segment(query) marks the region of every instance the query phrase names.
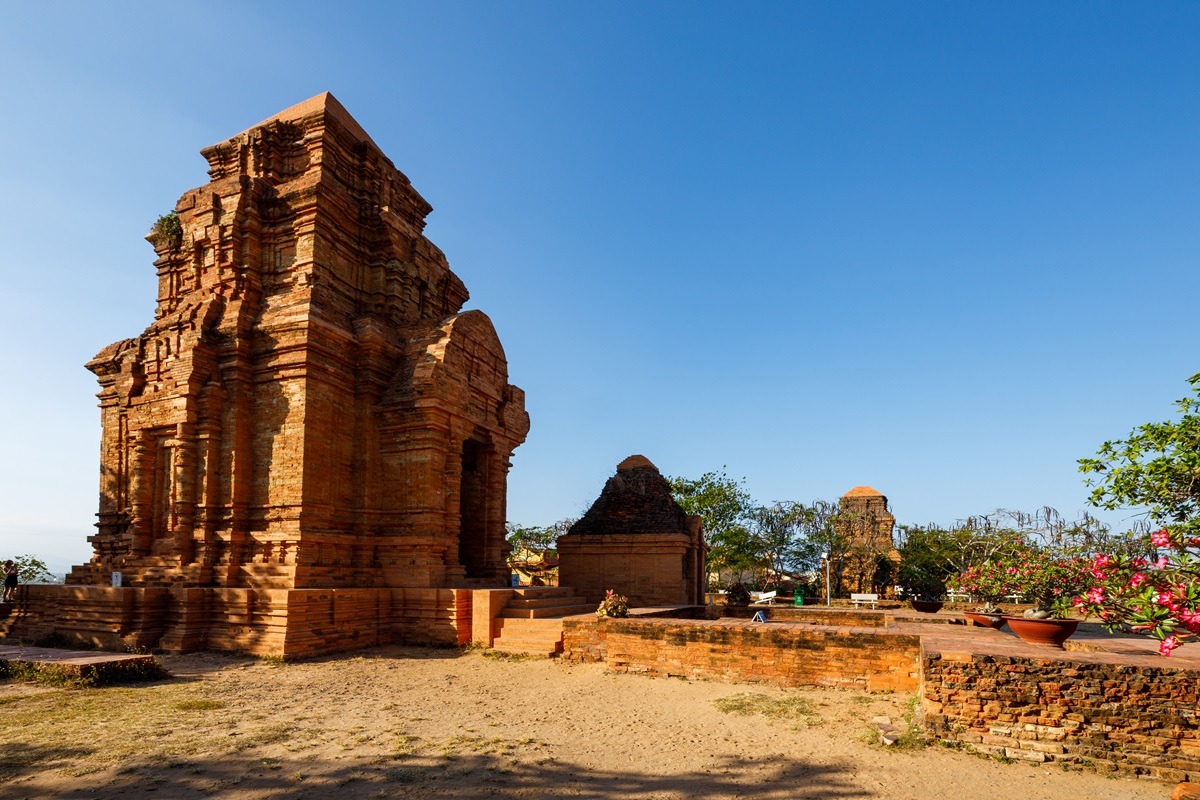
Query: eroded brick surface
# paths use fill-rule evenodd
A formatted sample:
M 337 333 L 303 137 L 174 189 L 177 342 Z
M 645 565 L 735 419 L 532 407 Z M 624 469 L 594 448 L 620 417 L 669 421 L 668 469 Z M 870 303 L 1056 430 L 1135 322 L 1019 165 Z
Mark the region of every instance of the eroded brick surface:
M 1055 761 L 1173 781 L 1200 779 L 1200 670 L 1121 663 L 1128 660 L 1113 656 L 1107 663 L 960 652 L 928 652 L 924 655 L 923 704 L 926 726 L 944 740 L 960 743 L 985 754 L 1040 762 Z

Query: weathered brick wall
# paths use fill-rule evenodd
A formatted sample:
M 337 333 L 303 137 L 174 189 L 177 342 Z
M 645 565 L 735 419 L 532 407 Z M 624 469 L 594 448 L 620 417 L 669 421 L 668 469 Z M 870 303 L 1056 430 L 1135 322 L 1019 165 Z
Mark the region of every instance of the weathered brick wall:
M 751 619 L 757 611 L 763 611 L 770 621 L 797 622 L 829 626 L 850 627 L 887 627 L 887 617 L 883 612 L 833 608 L 772 606 L 768 607 L 742 606 L 713 606 L 713 610 L 723 617 Z
M 603 662 L 607 661 L 606 636 L 606 627 L 604 621 L 595 617 L 578 617 L 563 619 L 563 659 L 584 662 Z
M 1144 775 L 1168 781 L 1200 780 L 1200 722 L 1197 718 L 1200 689 L 1200 671 L 1156 666 L 1140 666 L 958 653 L 926 653 L 923 658 L 924 675 L 922 693 L 925 723 L 930 732 L 947 741 L 961 743 L 985 754 L 1034 761 L 1063 761 L 1107 771 Z
M 596 660 L 601 651 L 610 669 L 659 676 L 679 676 L 721 680 L 772 683 L 787 686 L 817 685 L 860 688 L 870 691 L 916 691 L 919 683 L 919 637 L 842 629 L 809 629 L 770 624 L 751 626 L 708 621 L 685 621 L 640 618 L 602 621 L 594 633 L 585 624 L 568 621 L 564 631 L 564 656 L 579 660 Z

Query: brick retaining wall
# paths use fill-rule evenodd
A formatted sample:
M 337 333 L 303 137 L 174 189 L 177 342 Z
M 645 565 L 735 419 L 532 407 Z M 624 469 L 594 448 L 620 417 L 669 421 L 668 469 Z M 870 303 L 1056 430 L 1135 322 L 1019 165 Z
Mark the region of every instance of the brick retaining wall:
M 926 728 L 940 738 L 988 755 L 1035 761 L 1063 761 L 1107 771 L 1148 776 L 1167 781 L 1200 780 L 1200 670 L 994 655 L 928 652 L 923 657 L 923 706 Z
M 819 685 L 873 690 L 916 691 L 919 683 L 919 637 L 907 634 L 883 633 L 868 629 L 814 629 L 806 626 L 771 623 L 755 625 L 727 622 L 639 618 L 635 619 L 609 619 L 592 623 L 588 620 L 567 620 L 564 629 L 564 655 L 573 660 L 593 661 L 604 660 L 613 671 L 734 681 L 765 682 L 786 686 Z

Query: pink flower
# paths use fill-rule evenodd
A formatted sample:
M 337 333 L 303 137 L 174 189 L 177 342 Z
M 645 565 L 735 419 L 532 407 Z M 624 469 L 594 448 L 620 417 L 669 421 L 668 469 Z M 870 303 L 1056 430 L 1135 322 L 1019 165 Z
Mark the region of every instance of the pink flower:
M 1166 556 L 1160 556 L 1154 564 L 1155 568 L 1160 570 L 1165 568 L 1168 564 L 1168 560 Z
M 1164 528 L 1151 533 L 1150 537 L 1153 544 L 1158 547 L 1165 547 L 1170 546 L 1170 541 L 1168 533 Z
M 1134 589 L 1138 588 L 1147 581 L 1145 574 L 1140 572 L 1134 574 L 1130 579 L 1128 584 L 1129 588 Z
M 1162 656 L 1169 657 L 1171 651 L 1180 646 L 1180 643 L 1176 637 L 1171 634 L 1163 639 L 1159 646 L 1159 651 Z
M 1103 587 L 1096 586 L 1089 589 L 1086 595 L 1088 602 L 1095 604 L 1101 604 L 1104 600 L 1104 591 Z

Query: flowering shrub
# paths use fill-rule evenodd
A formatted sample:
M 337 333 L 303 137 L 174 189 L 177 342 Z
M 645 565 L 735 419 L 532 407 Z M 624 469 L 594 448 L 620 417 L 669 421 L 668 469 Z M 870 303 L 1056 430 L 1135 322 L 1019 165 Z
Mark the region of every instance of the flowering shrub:
M 1062 556 L 1046 550 L 1031 550 L 1015 559 L 1006 569 L 1016 592 L 1023 594 L 1034 603 L 1038 612 L 1046 613 L 1053 617 L 1066 618 L 1074 606 L 1074 598 L 1087 585 L 1089 561 L 1081 556 Z
M 605 597 L 598 606 L 596 613 L 599 618 L 609 617 L 618 618 L 623 618 L 628 616 L 628 600 L 625 596 L 617 594 L 611 589 L 607 591 Z
M 982 612 L 994 612 L 996 603 L 1015 591 L 1011 583 L 1011 576 L 1008 570 L 1009 564 L 1002 560 L 991 560 L 979 565 L 971 566 L 957 575 L 951 577 L 947 582 L 948 589 L 967 594 L 972 598 L 983 602 Z
M 1038 616 L 1067 617 L 1072 608 L 1074 597 L 1087 586 L 1089 561 L 1081 557 L 1062 555 L 1051 550 L 1026 547 L 1012 557 L 994 560 L 970 567 L 951 579 L 950 586 L 983 601 L 985 611 L 992 611 L 996 602 L 1010 594 L 1021 594 L 1034 603 Z
M 1164 656 L 1200 633 L 1200 536 L 1193 535 L 1196 531 L 1183 527 L 1154 531 L 1149 537 L 1156 550 L 1157 560 L 1137 556 L 1100 554 L 1093 559 L 1089 569 L 1090 587 L 1074 600 L 1075 606 L 1086 613 L 1098 615 L 1110 631 L 1119 629 L 1152 636 L 1160 640 L 1159 653 Z

